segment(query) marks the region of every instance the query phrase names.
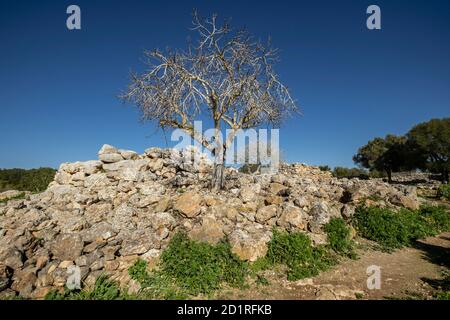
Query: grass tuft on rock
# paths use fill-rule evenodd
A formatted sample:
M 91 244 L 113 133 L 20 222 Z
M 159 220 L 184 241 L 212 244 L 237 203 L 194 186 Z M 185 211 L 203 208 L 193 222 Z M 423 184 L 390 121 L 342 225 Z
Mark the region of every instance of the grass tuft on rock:
M 121 290 L 117 282 L 111 280 L 105 275 L 101 275 L 96 281 L 94 287 L 90 290 L 71 290 L 67 289 L 62 293 L 55 291 L 51 291 L 45 296 L 45 300 L 118 300 L 131 299 L 132 296 Z

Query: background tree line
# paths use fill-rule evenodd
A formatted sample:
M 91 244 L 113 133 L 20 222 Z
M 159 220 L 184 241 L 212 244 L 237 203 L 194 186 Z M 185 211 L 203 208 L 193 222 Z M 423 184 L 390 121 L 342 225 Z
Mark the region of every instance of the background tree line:
M 415 126 L 404 136 L 399 136 L 388 134 L 385 138 L 378 137 L 371 140 L 365 145 L 361 147 L 353 158 L 354 162 L 361 167 L 368 169 L 370 173 L 385 172 L 389 182 L 392 182 L 392 173 L 418 169 L 439 174 L 443 182 L 448 182 L 449 178 L 450 165 L 449 161 L 450 147 L 450 118 L 444 118 L 442 119 L 433 119 L 427 122 L 421 123 Z
M 49 168 L 29 169 L 31 170 L 22 169 L 0 169 L 0 192 L 8 190 L 15 190 L 24 191 L 39 192 L 44 191 L 47 187 L 49 183 L 53 181 L 56 171 L 55 169 Z

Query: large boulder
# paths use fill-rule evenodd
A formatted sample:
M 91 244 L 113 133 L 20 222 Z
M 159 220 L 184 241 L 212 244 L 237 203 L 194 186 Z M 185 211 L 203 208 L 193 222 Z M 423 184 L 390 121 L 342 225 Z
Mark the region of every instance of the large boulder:
M 249 185 L 245 185 L 241 187 L 240 194 L 241 199 L 245 202 L 251 202 L 256 200 L 261 189 L 260 184 L 253 184 Z
M 276 205 L 268 205 L 270 206 L 265 206 L 259 209 L 258 210 L 255 217 L 257 222 L 261 223 L 265 223 L 266 222 L 272 218 L 276 217 L 277 215 L 278 206 Z
M 174 204 L 174 210 L 178 211 L 182 215 L 188 218 L 192 218 L 198 215 L 201 211 L 201 207 L 202 197 L 198 193 L 194 192 L 187 192 L 178 197 Z
M 53 258 L 58 259 L 63 261 L 66 260 L 74 261 L 74 260 L 81 255 L 84 245 L 84 243 L 80 235 L 76 234 L 60 234 L 52 243 L 50 247 L 51 253 L 53 254 Z
M 284 209 L 280 217 L 277 222 L 278 225 L 288 230 L 304 230 L 306 226 L 307 222 L 307 214 L 301 209 L 295 206 L 291 205 L 287 205 Z
M 401 195 L 403 194 L 396 194 L 392 196 L 389 199 L 392 204 L 404 207 L 408 209 L 415 210 L 419 209 L 420 205 L 420 202 L 418 201 L 416 197 Z
M 207 216 L 202 219 L 201 225 L 197 225 L 190 231 L 189 236 L 193 240 L 205 242 L 212 244 L 216 244 L 222 239 L 223 239 L 225 235 L 223 231 L 223 226 L 216 220 L 214 216 Z
M 332 215 L 331 212 L 330 206 L 324 201 L 320 201 L 316 203 L 315 203 L 309 212 L 310 220 L 308 226 L 310 231 L 314 233 L 320 233 L 322 230 L 323 225 L 324 225 L 330 221 Z
M 267 252 L 267 244 L 271 238 L 271 232 L 248 233 L 248 231 L 240 229 L 236 229 L 230 234 L 229 239 L 231 247 L 231 251 L 239 257 L 240 259 L 252 262 L 256 261 L 257 259 L 265 256 Z
M 124 160 L 124 158 L 120 153 L 118 149 L 110 145 L 106 144 L 102 146 L 103 147 L 99 150 L 98 155 L 100 160 L 105 163 L 113 163 L 118 162 L 122 160 Z

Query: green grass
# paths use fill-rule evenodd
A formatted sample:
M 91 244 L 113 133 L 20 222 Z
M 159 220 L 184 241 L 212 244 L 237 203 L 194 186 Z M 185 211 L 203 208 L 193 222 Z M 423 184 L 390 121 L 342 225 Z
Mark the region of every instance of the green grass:
M 51 291 L 45 296 L 45 300 L 120 300 L 131 299 L 135 296 L 130 295 L 126 292 L 120 289 L 119 285 L 115 282 L 108 279 L 107 275 L 101 275 L 96 281 L 94 287 L 90 290 L 70 290 L 66 289 L 63 293 L 56 291 Z
M 398 212 L 385 208 L 369 207 L 358 207 L 353 218 L 353 223 L 359 234 L 365 238 L 375 241 L 385 250 L 391 250 L 407 246 L 411 246 L 415 240 L 435 235 L 444 231 L 450 230 L 450 217 L 445 207 L 440 207 L 424 206 L 417 210 L 400 209 Z

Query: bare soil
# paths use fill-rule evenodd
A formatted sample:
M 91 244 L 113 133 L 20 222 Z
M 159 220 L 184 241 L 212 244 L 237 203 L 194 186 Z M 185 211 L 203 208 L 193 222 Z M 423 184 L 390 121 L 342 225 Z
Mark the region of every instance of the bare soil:
M 419 241 L 412 248 L 405 248 L 389 253 L 376 250 L 374 244 L 366 240 L 359 239 L 358 260 L 343 259 L 339 264 L 315 277 L 298 281 L 288 281 L 282 271 L 266 271 L 263 276 L 269 281 L 268 285 L 252 283 L 248 288 L 239 290 L 225 290 L 216 295 L 218 299 L 287 299 L 291 300 L 332 299 L 430 299 L 439 287 L 439 282 L 443 277 L 443 273 L 450 269 L 450 233 L 444 233 L 439 236 L 429 238 Z M 367 289 L 367 268 L 372 265 L 379 266 L 381 270 L 381 289 Z

